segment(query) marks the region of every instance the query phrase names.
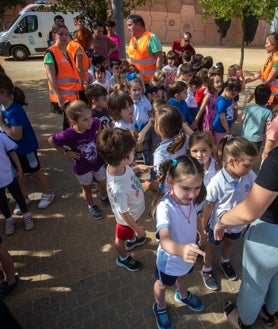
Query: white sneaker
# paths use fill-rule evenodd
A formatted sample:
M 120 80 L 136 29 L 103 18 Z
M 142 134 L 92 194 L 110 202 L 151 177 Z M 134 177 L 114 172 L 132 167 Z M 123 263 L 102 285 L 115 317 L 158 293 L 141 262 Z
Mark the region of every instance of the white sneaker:
M 8 236 L 14 234 L 15 230 L 15 220 L 11 217 L 7 219 L 6 218 L 5 230 L 5 234 Z
M 43 193 L 41 197 L 41 199 L 38 206 L 39 209 L 43 209 L 47 208 L 54 199 L 55 197 L 54 193 L 51 191 L 47 194 Z
M 18 204 L 16 204 L 16 206 L 13 211 L 13 214 L 16 215 L 21 215 L 22 213 L 20 208 Z M 25 197 L 25 202 L 27 206 L 30 204 L 31 200 L 27 197 L 26 199 Z
M 24 222 L 25 230 L 28 231 L 32 230 L 34 227 L 34 223 L 30 214 L 27 215 L 27 216 L 23 218 L 24 220 Z

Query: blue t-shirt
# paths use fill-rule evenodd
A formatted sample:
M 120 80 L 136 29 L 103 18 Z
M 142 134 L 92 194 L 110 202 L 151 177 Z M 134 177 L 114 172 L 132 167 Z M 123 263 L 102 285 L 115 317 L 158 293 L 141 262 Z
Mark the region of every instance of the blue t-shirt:
M 217 110 L 215 118 L 212 125 L 213 130 L 217 133 L 225 133 L 226 131 L 222 125 L 221 123 L 220 116 L 221 113 L 224 113 L 229 127 L 230 129 L 232 125 L 234 117 L 233 103 L 231 99 L 228 99 L 220 95 L 217 100 L 216 105 L 216 110 Z
M 6 110 L 2 111 L 2 116 L 3 120 L 8 126 L 13 127 L 17 127 L 22 126 L 22 138 L 19 140 L 13 140 L 18 146 L 16 150 L 15 150 L 18 155 L 25 155 L 32 152 L 36 151 L 39 147 L 37 139 L 35 133 L 27 116 L 25 111 L 21 105 L 15 102 L 13 102 Z
M 187 122 L 190 126 L 193 122 L 193 121 L 189 112 L 187 104 L 185 100 L 181 100 L 179 103 L 175 98 L 169 98 L 168 101 L 168 103 L 174 106 L 179 110 L 183 117 L 184 122 Z

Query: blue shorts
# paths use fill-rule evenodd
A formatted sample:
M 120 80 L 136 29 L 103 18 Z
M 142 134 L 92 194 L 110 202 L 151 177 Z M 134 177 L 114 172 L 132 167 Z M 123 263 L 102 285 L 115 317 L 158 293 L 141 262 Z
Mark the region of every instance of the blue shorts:
M 211 229 L 210 228 L 208 233 L 209 235 L 209 242 L 210 242 L 214 245 L 220 245 L 223 239 L 221 240 L 215 240 L 214 237 L 214 231 Z M 225 237 L 230 239 L 235 240 L 239 239 L 241 235 L 241 232 L 237 233 L 224 233 L 224 237 L 223 238 Z
M 174 285 L 178 277 L 179 276 L 173 276 L 165 274 L 165 273 L 158 270 L 156 266 L 155 271 L 155 278 L 160 281 L 163 285 L 167 286 L 171 286 Z M 188 273 L 185 274 L 187 274 L 191 273 L 193 270 L 194 266 L 192 266 L 192 267 Z

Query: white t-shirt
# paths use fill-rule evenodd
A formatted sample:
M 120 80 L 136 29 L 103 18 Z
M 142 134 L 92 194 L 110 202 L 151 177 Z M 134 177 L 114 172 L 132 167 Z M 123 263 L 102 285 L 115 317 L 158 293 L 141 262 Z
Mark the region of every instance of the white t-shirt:
M 8 152 L 17 148 L 17 144 L 9 138 L 6 134 L 2 133 L 0 133 L 0 162 L 1 166 L 0 173 L 0 188 L 2 188 L 8 186 L 14 179 L 14 170 L 11 163 L 10 159 L 6 152 Z
M 213 230 L 216 223 L 220 214 L 224 211 L 228 211 L 234 207 L 243 200 L 250 190 L 256 178 L 256 174 L 251 170 L 244 176 L 237 180 L 231 177 L 226 170 L 223 168 L 214 175 L 207 186 L 207 193 L 206 202 L 215 203 L 210 217 L 209 224 L 211 229 Z M 236 233 L 241 232 L 244 226 L 233 226 L 232 229 L 232 233 Z
M 165 194 L 158 205 L 156 211 L 156 229 L 158 233 L 163 228 L 168 228 L 170 231 L 172 240 L 177 243 L 184 244 L 195 243 L 197 234 L 197 211 L 192 201 L 189 206 L 183 206 L 176 203 L 169 194 Z M 181 257 L 174 255 L 168 253 L 161 248 L 161 245 L 158 246 L 156 264 L 158 270 L 166 274 L 174 276 L 180 276 L 189 272 L 193 265 L 184 261 Z M 188 221 L 184 215 L 188 216 Z
M 118 119 L 120 120 L 113 120 L 113 127 L 118 128 L 120 128 L 126 130 L 134 131 L 135 129 L 135 124 L 136 123 L 132 122 L 131 123 L 126 121 L 122 119 Z
M 145 209 L 144 193 L 140 182 L 138 178 L 135 174 L 131 167 L 127 166 L 124 174 L 120 176 L 114 176 L 109 174 L 108 171 L 109 165 L 107 168 L 107 191 L 111 207 L 114 214 L 117 222 L 122 225 L 128 226 L 126 222 L 121 217 L 120 213 L 125 213 L 127 212 L 137 221 L 143 213 Z

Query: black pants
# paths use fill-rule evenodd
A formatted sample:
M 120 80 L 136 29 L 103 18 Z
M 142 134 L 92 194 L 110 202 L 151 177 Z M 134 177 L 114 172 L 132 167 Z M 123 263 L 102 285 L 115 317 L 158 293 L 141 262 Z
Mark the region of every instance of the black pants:
M 20 186 L 17 180 L 17 178 L 15 178 L 12 183 L 11 182 L 8 186 L 1 188 L 0 189 L 0 209 L 6 219 L 10 217 L 11 217 L 11 212 L 9 207 L 5 189 L 7 188 L 19 206 L 20 209 L 23 214 L 27 212 L 28 210 L 23 194 L 22 194 Z

